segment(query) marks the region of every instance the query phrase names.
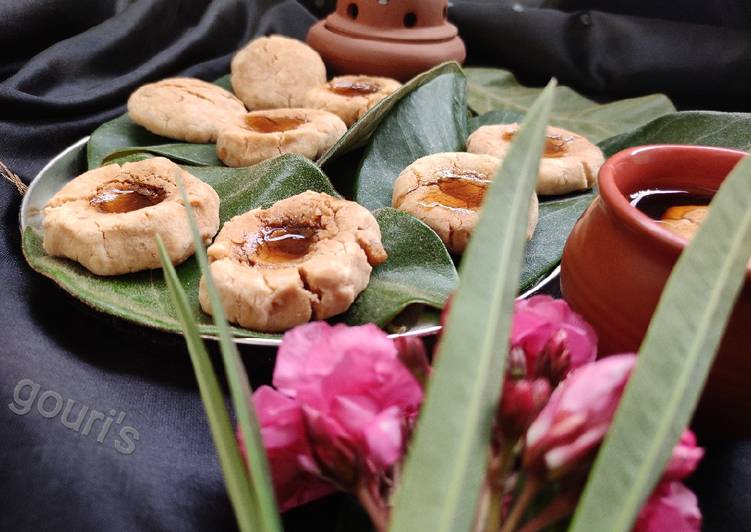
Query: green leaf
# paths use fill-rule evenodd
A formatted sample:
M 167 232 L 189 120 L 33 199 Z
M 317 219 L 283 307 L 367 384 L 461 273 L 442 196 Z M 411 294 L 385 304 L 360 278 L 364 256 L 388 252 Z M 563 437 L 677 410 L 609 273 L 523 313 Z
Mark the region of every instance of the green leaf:
M 139 152 L 146 152 L 172 159 L 176 162 L 199 166 L 218 166 L 222 165 L 216 154 L 215 144 L 193 144 L 181 142 L 154 134 L 133 122 L 126 113 L 116 118 L 103 124 L 92 133 L 87 144 L 87 155 L 88 169 L 93 169 L 117 159 Z M 228 74 L 216 80 L 214 84 L 232 92 L 231 86 L 229 81 L 230 75 Z
M 585 193 L 547 199 L 541 198 L 539 206 L 539 221 L 532 239 L 526 247 L 520 281 L 520 291 L 525 291 L 533 287 L 542 280 L 559 264 L 565 243 L 576 222 L 596 196 L 596 191 L 589 191 Z
M 146 152 L 167 157 L 175 161 L 193 165 L 209 166 L 221 164 L 216 155 L 216 149 L 214 144 L 192 144 L 175 142 L 175 140 L 153 134 L 144 128 L 132 122 L 128 115 L 124 115 L 103 124 L 92 133 L 87 146 L 87 154 L 88 168 L 93 169 L 109 162 L 113 159 L 123 157 L 138 152 Z
M 449 258 L 439 253 L 441 245 L 435 237 L 431 242 L 421 231 L 422 225 L 387 216 L 381 221 L 385 248 L 399 250 L 426 246 L 412 257 L 396 252 L 393 259 L 378 267 L 374 275 L 375 282 L 355 305 L 342 319 L 355 323 L 374 321 L 382 322 L 412 303 L 426 303 L 439 308 L 446 296 L 446 285 L 451 275 L 445 272 L 454 269 Z M 97 310 L 155 328 L 179 332 L 180 327 L 177 315 L 166 299 L 167 288 L 160 272 L 148 271 L 113 277 L 99 277 L 90 273 L 75 262 L 46 255 L 42 247 L 41 228 L 26 227 L 23 237 L 24 254 L 32 268 L 49 277 L 64 289 Z M 187 170 L 214 187 L 221 199 L 220 218 L 223 222 L 250 209 L 269 206 L 276 201 L 309 190 L 337 195 L 329 181 L 312 162 L 297 156 L 286 155 L 248 168 L 192 167 Z M 179 278 L 187 293 L 193 320 L 198 321 L 201 334 L 216 334 L 217 330 L 210 317 L 201 312 L 198 300 L 198 285 L 200 271 L 195 259 L 191 258 L 177 268 Z M 30 191 L 29 204 L 43 206 L 73 173 L 54 165 Z M 276 338 L 280 336 L 233 327 L 233 334 L 243 337 Z M 404 223 L 419 227 L 415 231 L 403 232 L 391 229 L 391 224 L 401 227 Z M 408 273 L 414 277 L 409 282 L 405 279 Z
M 746 151 L 751 149 L 751 114 L 743 113 L 729 113 L 702 111 L 685 111 L 662 116 L 637 129 L 601 142 L 600 146 L 608 156 L 630 147 L 651 144 L 682 144 L 711 146 L 733 148 Z
M 525 118 L 523 114 L 518 112 L 505 110 L 494 110 L 483 114 L 470 118 L 468 124 L 468 132 L 471 133 L 482 126 L 488 125 L 507 124 L 521 122 Z
M 224 401 L 224 397 L 213 369 L 211 361 L 200 336 L 197 325 L 193 320 L 190 305 L 161 239 L 157 236 L 157 243 L 169 296 L 176 311 L 186 341 L 214 442 L 230 500 L 240 529 L 244 532 L 248 532 L 261 529 L 256 516 L 257 510 L 254 497 L 244 463 L 236 442 L 235 435 Z
M 404 212 L 389 208 L 385 208 L 374 213 L 381 228 L 383 242 L 389 258 L 387 262 L 374 268 L 369 285 L 358 298 L 347 313 L 346 320 L 352 324 L 371 322 L 384 327 L 411 304 L 424 304 L 437 308 L 442 307 L 458 282 L 457 272 L 445 247 L 438 236 L 424 223 Z M 422 271 L 429 271 L 431 275 L 424 275 Z
M 594 143 L 640 126 L 655 118 L 675 111 L 674 106 L 666 96 L 659 94 L 617 101 L 609 104 L 599 104 L 580 95 L 568 87 L 557 87 L 555 104 L 550 116 L 550 125 L 562 127 L 583 135 Z M 465 68 L 468 85 L 468 99 L 470 108 L 480 114 L 497 109 L 525 113 L 531 104 L 540 93 L 541 89 L 525 87 L 508 71 L 489 68 Z
M 480 488 L 485 476 L 491 425 L 502 384 L 514 301 L 517 291 L 525 240 L 524 236 L 530 195 L 534 192 L 549 113 L 552 104 L 554 83 L 552 82 L 528 112 L 522 128 L 513 143 L 505 161 L 489 188 L 477 228 L 462 262 L 460 282 L 437 354 L 437 359 L 415 434 L 408 452 L 400 487 L 397 492 L 391 530 L 397 532 L 429 531 L 433 532 L 468 531 L 472 528 Z
M 199 144 L 176 143 L 153 146 L 147 146 L 124 149 L 113 152 L 105 157 L 101 164 L 108 164 L 122 158 L 136 154 L 143 153 L 149 153 L 153 155 L 166 157 L 176 162 L 194 166 L 220 166 L 224 164 L 217 158 L 215 144 Z
M 413 92 L 438 77 L 446 74 L 463 78 L 462 70 L 457 63 L 449 62 L 437 66 L 413 78 L 399 89 L 373 107 L 342 136 L 336 144 L 319 159 L 318 164 L 322 167 L 342 155 L 366 144 L 381 122 L 401 100 L 405 98 Z
M 637 365 L 628 383 L 614 420 L 594 465 L 571 526 L 572 531 L 607 530 L 617 532 L 630 530 L 642 505 L 659 479 L 673 447 L 690 419 L 737 297 L 744 283 L 748 259 L 751 254 L 751 158 L 746 157 L 733 170 L 713 199 L 709 213 L 692 242 L 682 254 L 672 272 L 640 349 Z
M 252 401 L 250 384 L 226 319 L 222 302 L 213 281 L 209 268 L 207 255 L 196 219 L 183 183 L 179 181 L 178 185 L 187 214 L 198 261 L 212 308 L 212 317 L 217 330 L 226 375 L 234 408 L 244 442 L 249 470 L 250 482 L 255 503 L 253 506 L 258 516 L 259 528 L 265 532 L 281 532 L 281 524 L 272 484 L 270 470 L 256 414 Z M 161 252 L 162 265 L 168 261 L 162 245 Z
M 420 157 L 434 153 L 460 151 L 464 149 L 467 132 L 467 118 L 465 88 L 465 80 L 461 73 L 451 72 L 435 77 L 400 100 L 376 130 L 355 178 L 355 201 L 372 210 L 391 206 L 393 185 L 401 171 Z

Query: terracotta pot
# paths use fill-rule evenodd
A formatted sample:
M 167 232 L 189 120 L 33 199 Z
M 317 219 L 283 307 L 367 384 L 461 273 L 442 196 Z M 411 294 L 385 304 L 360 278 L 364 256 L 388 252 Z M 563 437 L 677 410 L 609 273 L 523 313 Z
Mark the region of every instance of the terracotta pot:
M 632 148 L 618 153 L 603 165 L 598 178 L 600 193 L 573 229 L 563 253 L 561 277 L 562 292 L 571 306 L 591 323 L 599 335 L 601 355 L 638 350 L 667 279 L 686 242 L 661 226 L 630 204 L 630 194 L 649 189 L 703 189 L 716 190 L 744 153 L 729 149 L 689 146 L 647 146 Z M 720 437 L 751 436 L 751 385 L 751 339 L 748 334 L 751 321 L 751 272 L 749 272 L 737 302 L 706 385 L 693 424 L 697 430 Z
M 453 60 L 462 63 L 467 53 L 455 26 L 447 22 L 448 0 L 339 0 L 335 12 L 311 28 L 307 37 L 308 44 L 320 53 L 331 74 L 363 74 L 389 77 L 404 81 L 442 62 Z

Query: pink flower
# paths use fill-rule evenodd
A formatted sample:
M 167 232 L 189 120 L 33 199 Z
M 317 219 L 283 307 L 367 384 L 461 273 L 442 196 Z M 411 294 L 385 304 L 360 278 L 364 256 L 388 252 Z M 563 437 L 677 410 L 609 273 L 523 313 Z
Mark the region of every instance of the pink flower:
M 279 448 L 267 447 L 278 494 L 297 494 L 295 471 L 307 478 L 313 474 L 326 479 L 343 488 L 351 489 L 365 478 L 377 478 L 402 457 L 406 443 L 406 439 L 417 415 L 423 396 L 422 388 L 400 360 L 394 343 L 375 325 L 351 327 L 341 324 L 332 326 L 324 322 L 315 322 L 297 327 L 286 333 L 278 353 L 272 382 L 278 391 L 262 388 L 254 396 L 265 390 L 257 407 L 260 416 L 269 421 L 269 442 L 279 442 Z M 292 459 L 286 464 L 275 464 L 271 450 Z M 279 412 L 285 412 L 294 422 L 283 417 L 274 421 Z M 298 504 L 311 499 L 297 496 Z M 286 412 L 280 405 L 288 407 L 294 414 Z M 275 401 L 268 400 L 271 393 Z
M 300 465 L 311 460 L 311 451 L 307 438 L 301 411 L 297 403 L 284 395 L 267 386 L 262 386 L 253 393 L 253 401 L 257 413 L 263 441 L 267 453 L 278 503 L 282 511 L 311 501 L 334 491 L 331 485 L 305 471 Z M 243 443 L 238 429 L 238 436 L 242 449 Z
M 696 436 L 687 428 L 682 434 L 681 438 L 674 448 L 670 459 L 662 476 L 662 481 L 680 481 L 684 479 L 694 472 L 704 454 L 704 449 L 697 446 Z
M 702 516 L 697 504 L 697 498 L 690 490 L 681 483 L 676 481 L 670 481 L 659 484 L 640 512 L 633 530 L 637 532 L 695 532 L 701 530 Z
M 504 382 L 501 402 L 497 417 L 497 424 L 500 431 L 501 438 L 510 442 L 515 442 L 521 437 L 545 405 L 551 395 L 551 387 L 547 379 L 542 378 L 532 381 L 524 379 L 516 380 L 508 376 Z
M 636 356 L 632 354 L 622 354 L 608 357 L 581 367 L 573 372 L 555 388 L 549 401 L 527 431 L 524 458 L 525 468 L 539 475 L 558 477 L 564 474 L 581 460 L 589 455 L 601 442 L 608 429 L 627 381 L 635 364 Z
M 597 339 L 593 328 L 579 315 L 572 311 L 568 304 L 563 300 L 544 295 L 540 295 L 516 302 L 511 337 L 511 348 L 521 348 L 526 356 L 527 376 L 532 377 L 548 377 L 553 385 L 559 382 L 568 372 L 594 360 L 597 352 Z

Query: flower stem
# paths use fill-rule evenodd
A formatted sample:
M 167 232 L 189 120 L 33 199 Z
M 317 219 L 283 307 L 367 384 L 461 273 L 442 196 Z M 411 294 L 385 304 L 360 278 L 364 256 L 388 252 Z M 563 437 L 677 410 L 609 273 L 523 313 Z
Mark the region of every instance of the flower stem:
M 577 497 L 570 494 L 562 494 L 557 497 L 537 515 L 528 522 L 519 532 L 537 532 L 545 529 L 560 520 L 566 517 L 572 513 L 575 507 L 577 501 Z
M 368 514 L 372 522 L 374 527 L 377 532 L 386 532 L 388 527 L 389 517 L 389 512 L 388 508 L 382 499 L 371 488 L 367 483 L 361 482 L 356 489 L 355 494 L 363 507 Z
M 488 483 L 489 495 L 488 506 L 485 521 L 484 532 L 497 532 L 501 525 L 505 492 L 504 488 L 507 474 L 513 463 L 515 443 L 504 445 L 498 458 L 492 461 L 488 471 Z
M 517 528 L 528 506 L 534 499 L 543 484 L 537 477 L 531 476 L 526 479 L 524 486 L 507 519 L 504 523 L 501 532 L 512 532 Z

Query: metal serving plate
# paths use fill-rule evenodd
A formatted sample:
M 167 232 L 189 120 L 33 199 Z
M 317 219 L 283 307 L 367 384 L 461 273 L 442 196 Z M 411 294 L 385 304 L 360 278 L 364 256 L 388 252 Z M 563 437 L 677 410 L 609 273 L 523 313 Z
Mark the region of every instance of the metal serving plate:
M 87 136 L 68 147 L 47 163 L 32 181 L 22 201 L 19 215 L 20 227 L 22 232 L 29 226 L 39 233 L 42 234 L 43 208 L 52 196 L 69 181 L 86 170 L 86 147 L 89 137 Z M 412 336 L 419 337 L 433 335 L 441 331 L 441 326 L 436 324 L 436 313 L 424 313 L 411 328 L 403 332 L 388 335 L 392 338 Z M 265 338 L 234 338 L 237 344 L 264 346 L 277 346 L 281 344 L 281 339 Z M 540 290 L 558 275 L 560 268 L 558 267 L 539 283 L 519 297 L 524 298 Z M 215 339 L 216 337 L 205 334 L 204 338 Z

